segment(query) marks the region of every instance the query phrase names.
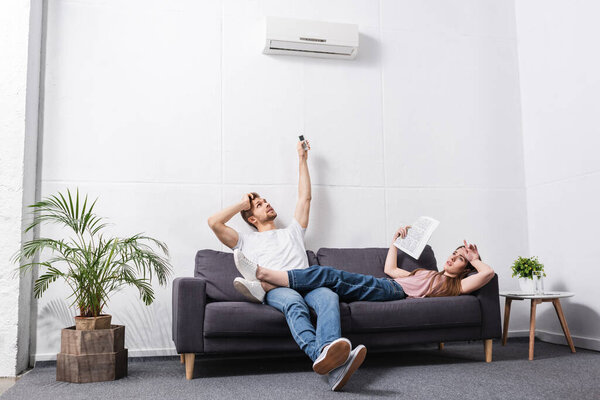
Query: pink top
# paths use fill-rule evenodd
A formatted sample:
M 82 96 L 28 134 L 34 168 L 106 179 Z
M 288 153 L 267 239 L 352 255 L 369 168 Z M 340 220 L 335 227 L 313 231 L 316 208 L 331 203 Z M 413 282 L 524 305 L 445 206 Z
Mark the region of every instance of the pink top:
M 429 288 L 430 284 L 436 273 L 435 271 L 424 271 L 422 270 L 411 276 L 405 277 L 395 278 L 395 281 L 401 285 L 407 297 L 416 298 L 425 297 Z M 432 293 L 435 293 L 440 286 L 443 280 L 447 279 L 443 274 L 441 278 L 437 278 L 432 287 Z

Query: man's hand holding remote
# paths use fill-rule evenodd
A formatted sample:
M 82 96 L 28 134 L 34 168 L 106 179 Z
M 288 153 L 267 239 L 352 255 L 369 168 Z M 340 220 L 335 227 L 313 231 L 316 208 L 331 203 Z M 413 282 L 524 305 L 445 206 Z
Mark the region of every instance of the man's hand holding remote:
M 300 161 L 303 161 L 307 159 L 308 155 L 308 150 L 310 150 L 310 144 L 308 140 L 304 140 L 306 141 L 299 141 L 297 144 L 297 148 L 298 154 Z M 304 148 L 304 142 L 306 145 L 306 151 Z

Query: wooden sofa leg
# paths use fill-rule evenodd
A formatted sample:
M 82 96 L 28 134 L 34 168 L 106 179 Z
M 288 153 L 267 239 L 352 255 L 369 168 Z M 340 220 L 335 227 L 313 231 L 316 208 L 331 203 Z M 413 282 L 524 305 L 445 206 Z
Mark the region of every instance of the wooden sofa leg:
M 441 341 L 438 345 L 438 347 L 440 351 L 444 349 L 444 343 L 442 342 Z
M 185 359 L 184 354 L 181 354 L 180 357 L 180 363 L 183 364 L 185 363 Z
M 193 353 L 185 353 L 185 360 L 186 378 L 187 380 L 191 380 L 193 379 L 193 375 L 195 358 L 195 354 Z
M 488 340 L 484 340 L 484 344 L 485 358 L 486 362 L 488 362 L 488 363 L 492 361 L 492 339 L 486 339 Z

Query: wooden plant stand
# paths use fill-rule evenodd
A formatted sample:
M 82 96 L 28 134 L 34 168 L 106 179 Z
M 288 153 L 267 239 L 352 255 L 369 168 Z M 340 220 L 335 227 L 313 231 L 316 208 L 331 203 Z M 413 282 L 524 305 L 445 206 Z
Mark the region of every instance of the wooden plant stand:
M 127 350 L 124 346 L 125 326 L 112 324 L 110 329 L 88 330 L 90 331 L 77 330 L 72 326 L 61 330 L 61 352 L 57 354 L 56 375 L 57 381 L 80 383 L 97 382 L 115 380 L 127 376 Z

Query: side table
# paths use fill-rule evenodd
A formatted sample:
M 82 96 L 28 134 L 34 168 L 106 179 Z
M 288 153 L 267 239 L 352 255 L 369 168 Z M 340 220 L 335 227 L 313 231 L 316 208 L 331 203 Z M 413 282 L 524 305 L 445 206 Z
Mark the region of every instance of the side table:
M 534 354 L 535 325 L 536 311 L 536 305 L 545 302 L 552 302 L 555 309 L 565 336 L 572 353 L 576 352 L 560 302 L 560 298 L 565 298 L 574 296 L 574 294 L 569 292 L 546 292 L 542 294 L 531 294 L 514 291 L 502 291 L 499 296 L 505 297 L 505 309 L 503 330 L 502 345 L 504 346 L 507 340 L 508 328 L 511 304 L 512 300 L 524 300 L 531 299 L 530 312 L 529 350 L 529 360 L 533 360 Z

